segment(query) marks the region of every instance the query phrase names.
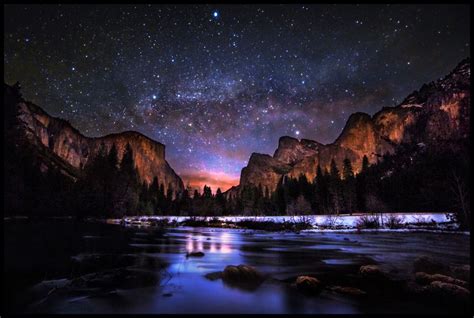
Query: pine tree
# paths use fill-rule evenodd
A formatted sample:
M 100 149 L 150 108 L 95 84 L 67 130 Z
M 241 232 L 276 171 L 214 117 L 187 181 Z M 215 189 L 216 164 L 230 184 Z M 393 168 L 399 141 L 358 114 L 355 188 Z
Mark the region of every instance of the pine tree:
M 138 172 L 135 166 L 133 154 L 133 151 L 129 143 L 127 143 L 120 165 L 120 180 L 121 178 L 120 186 L 122 189 L 120 192 L 122 193 L 121 208 L 117 211 L 122 215 L 131 215 L 135 214 L 138 207 L 138 203 L 139 183 L 139 179 Z
M 346 212 L 352 213 L 354 209 L 356 202 L 356 186 L 355 182 L 354 175 L 351 163 L 349 159 L 345 158 L 343 162 L 343 201 Z
M 223 215 L 225 211 L 226 207 L 226 199 L 222 192 L 220 188 L 218 188 L 216 192 L 215 199 L 216 202 L 215 207 L 215 214 L 218 215 Z
M 342 206 L 342 196 L 340 174 L 334 159 L 332 159 L 330 164 L 329 183 L 330 204 L 331 206 L 330 210 L 332 213 L 339 214 Z
M 276 206 L 277 210 L 280 215 L 285 215 L 286 213 L 287 202 L 285 196 L 285 191 L 283 183 L 283 176 L 278 183 L 274 195 L 273 201 L 275 206 Z
M 367 181 L 369 170 L 369 164 L 368 159 L 365 154 L 363 157 L 361 169 L 360 173 L 356 176 L 356 193 L 357 209 L 360 211 L 367 212 Z

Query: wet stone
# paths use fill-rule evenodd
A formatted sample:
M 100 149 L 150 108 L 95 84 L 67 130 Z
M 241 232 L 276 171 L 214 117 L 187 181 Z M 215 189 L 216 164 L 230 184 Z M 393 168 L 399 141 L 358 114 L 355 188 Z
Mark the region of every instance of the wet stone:
M 222 276 L 223 272 L 212 272 L 214 273 L 209 273 L 205 275 L 205 279 L 206 278 L 212 281 L 217 280 L 222 278 Z
M 434 281 L 427 286 L 425 286 L 423 290 L 426 294 L 430 296 L 435 297 L 439 300 L 445 302 L 468 302 L 470 298 L 470 291 L 467 289 L 457 285 L 438 281 Z
M 322 290 L 322 285 L 320 281 L 317 278 L 309 276 L 298 276 L 296 280 L 295 284 L 298 290 L 299 290 L 306 293 L 313 294 L 319 294 Z
M 222 275 L 222 278 L 227 281 L 234 282 L 253 282 L 261 280 L 262 276 L 254 267 L 242 264 L 237 266 L 230 265 L 225 268 Z
M 417 272 L 415 275 L 415 281 L 420 284 L 425 285 L 432 283 L 430 282 L 438 281 L 442 282 L 456 285 L 460 286 L 467 289 L 469 284 L 465 281 L 457 279 L 454 278 L 446 275 L 440 274 L 436 274 L 432 275 L 422 272 Z
M 199 251 L 200 252 L 188 252 L 186 255 L 187 259 L 189 257 L 204 257 L 205 255 L 204 253 Z

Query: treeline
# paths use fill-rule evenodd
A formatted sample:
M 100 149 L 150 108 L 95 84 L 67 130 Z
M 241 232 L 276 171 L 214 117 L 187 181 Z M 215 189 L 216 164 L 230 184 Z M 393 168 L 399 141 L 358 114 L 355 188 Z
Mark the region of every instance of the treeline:
M 359 212 L 370 210 L 378 210 L 381 204 L 372 194 L 372 187 L 367 176 L 369 165 L 368 159 L 364 155 L 361 173 L 355 176 L 350 159 L 343 160 L 343 170 L 339 170 L 334 160 L 331 161 L 329 172 L 317 165 L 315 180 L 309 180 L 302 173 L 298 178 L 282 177 L 274 192 L 269 192 L 268 188 L 263 189 L 261 185 L 257 186 L 247 186 L 242 189 L 241 193 L 234 198 L 236 210 L 231 210 L 230 213 L 252 214 L 259 210 L 259 214 L 282 215 L 321 214 L 333 214 Z

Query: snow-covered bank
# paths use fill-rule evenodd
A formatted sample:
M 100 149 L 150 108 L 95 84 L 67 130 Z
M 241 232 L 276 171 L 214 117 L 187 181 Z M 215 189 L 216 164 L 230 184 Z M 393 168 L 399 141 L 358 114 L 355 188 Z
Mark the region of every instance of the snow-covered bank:
M 451 222 L 450 213 L 385 213 L 383 214 L 361 214 L 321 215 L 285 216 L 235 216 L 205 217 L 175 216 L 137 216 L 125 217 L 122 219 L 107 219 L 107 223 L 131 225 L 141 225 L 145 226 L 152 225 L 157 222 L 163 222 L 171 224 L 179 225 L 184 222 L 195 219 L 204 222 L 208 222 L 228 224 L 236 224 L 243 221 L 262 222 L 270 222 L 278 224 L 289 223 L 307 223 L 310 229 L 306 231 L 333 231 L 370 229 L 364 222 L 377 222 L 376 230 L 405 231 L 422 230 L 452 231 L 457 229 L 457 224 Z

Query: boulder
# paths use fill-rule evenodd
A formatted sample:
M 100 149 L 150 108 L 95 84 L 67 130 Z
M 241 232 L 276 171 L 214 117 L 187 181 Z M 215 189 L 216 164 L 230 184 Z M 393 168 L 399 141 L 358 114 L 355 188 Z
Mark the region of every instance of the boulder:
M 361 297 L 366 295 L 367 293 L 364 291 L 360 289 L 354 287 L 340 286 L 335 286 L 330 289 L 334 292 L 345 295 L 355 297 Z
M 423 272 L 429 274 L 437 274 L 435 273 L 448 274 L 449 272 L 449 267 L 442 263 L 430 257 L 426 256 L 421 256 L 415 260 L 413 266 L 414 268 L 414 272 Z
M 448 283 L 460 286 L 464 288 L 468 288 L 469 284 L 465 281 L 457 279 L 454 278 L 446 275 L 438 274 L 431 275 L 423 272 L 417 272 L 415 275 L 415 281 L 420 284 L 422 285 L 426 285 L 432 283 L 430 282 L 438 281 L 446 283 Z
M 322 288 L 322 284 L 321 283 L 317 278 L 309 276 L 298 276 L 296 280 L 295 284 L 298 290 L 309 293 L 313 294 L 317 294 L 321 292 Z
M 385 275 L 377 265 L 365 265 L 360 267 L 359 271 L 359 275 L 364 278 L 371 279 L 378 279 L 385 278 Z
M 222 274 L 223 280 L 230 282 L 247 283 L 251 283 L 262 280 L 262 276 L 254 267 L 242 264 L 237 266 L 232 265 L 226 266 Z
M 464 302 L 469 301 L 470 297 L 470 291 L 467 289 L 457 285 L 443 282 L 439 281 L 435 281 L 424 287 L 424 292 L 431 296 L 437 297 L 439 299 L 443 301 L 455 301 Z

